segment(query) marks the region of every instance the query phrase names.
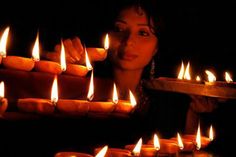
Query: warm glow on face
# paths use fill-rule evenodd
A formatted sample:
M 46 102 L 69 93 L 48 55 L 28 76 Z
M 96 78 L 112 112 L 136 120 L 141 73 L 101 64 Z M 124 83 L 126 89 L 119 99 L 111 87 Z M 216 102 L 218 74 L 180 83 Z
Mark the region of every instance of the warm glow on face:
M 181 137 L 179 133 L 177 133 L 177 137 L 179 149 L 180 147 L 181 151 L 184 147 Z
M 130 100 L 130 102 L 133 107 L 137 105 L 136 99 L 135 98 L 132 92 L 130 91 L 132 90 L 129 90 Z
M 33 60 L 38 61 L 40 60 L 39 49 L 39 35 L 37 32 L 37 35 L 34 46 L 32 52 L 32 56 Z
M 215 76 L 211 71 L 207 70 L 205 70 L 205 72 L 208 76 L 208 81 L 211 82 L 215 82 L 216 81 L 216 77 Z
M 109 49 L 109 36 L 110 35 L 106 34 L 104 44 L 104 49 L 107 50 Z
M 54 79 L 51 92 L 51 102 L 54 104 L 56 104 L 58 100 L 58 89 L 57 76 L 55 76 Z
M 96 155 L 95 157 L 104 157 L 108 149 L 108 146 L 104 146 Z
M 1 81 L 0 86 L 0 98 L 4 98 L 5 94 L 3 93 L 5 93 L 4 88 L 5 90 L 5 86 L 3 81 Z
M 212 124 L 210 127 L 209 134 L 209 138 L 211 142 L 214 138 L 214 134 Z
M 200 129 L 200 125 L 199 123 L 198 127 L 196 139 L 196 149 L 199 150 L 200 150 L 201 146 L 201 136 Z
M 154 144 L 154 148 L 157 150 L 161 149 L 160 148 L 159 138 L 158 138 L 157 134 L 154 134 L 153 142 Z
M 114 82 L 113 91 L 113 97 L 112 101 L 113 99 L 113 103 L 117 104 L 118 102 L 118 98 L 117 89 L 115 84 Z
M 233 82 L 233 81 L 229 73 L 227 72 L 225 72 L 225 79 L 227 83 Z
M 197 80 L 198 82 L 202 80 L 201 79 L 200 76 L 197 76 L 196 78 L 196 82 Z
M 7 27 L 4 31 L 0 40 L 0 56 L 6 57 L 6 48 L 8 36 L 10 27 Z
M 139 156 L 141 150 L 142 144 L 142 138 L 140 138 L 138 142 L 133 150 L 134 151 L 132 151 L 135 156 Z
M 187 80 L 191 80 L 190 71 L 190 63 L 188 62 L 184 75 L 184 79 Z
M 90 81 L 89 90 L 87 95 L 87 99 L 90 101 L 93 99 L 94 95 L 94 85 L 93 76 L 93 72 L 92 70 Z
M 181 68 L 178 75 L 178 79 L 183 79 L 184 73 L 184 65 L 182 61 Z
M 61 43 L 61 51 L 60 62 L 62 71 L 66 71 L 66 63 L 65 50 L 64 45 L 62 40 Z

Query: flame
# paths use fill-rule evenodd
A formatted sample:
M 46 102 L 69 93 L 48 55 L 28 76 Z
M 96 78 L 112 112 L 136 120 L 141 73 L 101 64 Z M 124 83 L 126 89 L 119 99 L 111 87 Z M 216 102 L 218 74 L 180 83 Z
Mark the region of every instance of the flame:
M 117 104 L 118 102 L 118 98 L 117 89 L 115 84 L 114 82 L 113 91 L 113 103 Z
M 208 81 L 211 82 L 212 82 L 216 81 L 216 77 L 215 76 L 211 71 L 207 70 L 205 70 L 205 72 L 208 76 Z
M 55 75 L 52 87 L 51 94 L 51 102 L 54 104 L 56 104 L 58 100 L 58 89 L 57 76 Z
M 185 80 L 191 80 L 190 72 L 189 68 L 190 70 L 190 64 L 189 61 L 185 70 L 184 77 Z
M 89 71 L 93 69 L 93 68 L 90 62 L 86 48 L 85 49 L 85 55 L 86 59 L 85 57 L 86 61 L 86 66 Z
M 181 150 L 184 148 L 183 142 L 181 137 L 179 133 L 177 133 L 177 135 L 178 145 Z
M 182 60 L 181 68 L 180 71 L 178 75 L 178 79 L 183 79 L 184 73 L 184 65 Z
M 96 155 L 95 157 L 104 157 L 108 149 L 108 146 L 104 146 Z
M 213 128 L 211 124 L 209 132 L 209 137 L 210 141 L 213 141 L 214 137 Z
M 8 27 L 4 30 L 4 34 L 3 32 L 1 39 L 0 40 L 0 56 L 6 57 L 6 48 L 7 40 L 9 32 L 10 27 Z
M 106 34 L 104 44 L 104 49 L 107 50 L 109 49 L 109 36 L 110 35 Z
M 141 150 L 142 144 L 142 138 L 140 138 L 138 142 L 133 150 L 134 151 L 132 151 L 135 156 L 139 156 Z
M 154 134 L 153 142 L 154 144 L 154 149 L 155 147 L 157 151 L 158 150 L 160 149 L 160 144 L 159 139 L 157 135 L 158 134 Z
M 38 61 L 40 60 L 39 49 L 39 35 L 37 32 L 37 35 L 34 46 L 32 52 L 32 54 L 33 60 Z
M 196 76 L 196 81 L 199 81 L 197 82 L 201 81 L 201 80 L 200 76 Z
M 233 82 L 233 81 L 229 73 L 227 72 L 225 72 L 225 79 L 227 83 Z
M 4 98 L 4 96 L 5 90 L 4 92 L 5 86 L 3 81 L 1 81 L 0 86 L 0 98 Z
M 130 100 L 130 102 L 133 107 L 137 105 L 136 99 L 135 98 L 132 92 L 130 91 L 132 90 L 129 90 Z
M 87 99 L 90 101 L 93 99 L 94 95 L 94 85 L 93 76 L 93 72 L 92 70 L 90 81 L 89 90 L 87 95 Z
M 198 127 L 196 139 L 196 146 L 197 148 L 195 149 L 200 150 L 201 146 L 201 136 L 200 129 L 200 125 L 199 123 Z
M 190 67 L 190 63 L 188 62 L 186 69 L 183 67 L 185 67 L 182 61 L 181 66 L 181 68 L 178 75 L 178 79 L 192 80 L 191 79 L 190 72 L 189 73 L 190 69 L 189 71 Z
M 65 50 L 64 45 L 62 40 L 61 43 L 61 59 L 60 57 L 61 67 L 62 71 L 66 71 L 66 61 L 65 54 Z

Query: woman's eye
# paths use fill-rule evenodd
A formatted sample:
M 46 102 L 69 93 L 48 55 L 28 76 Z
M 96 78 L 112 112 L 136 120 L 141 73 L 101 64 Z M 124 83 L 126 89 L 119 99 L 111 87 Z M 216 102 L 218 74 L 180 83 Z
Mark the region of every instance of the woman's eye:
M 149 36 L 149 32 L 144 30 L 140 30 L 139 33 L 139 35 L 144 36 Z
M 121 27 L 117 26 L 115 26 L 114 29 L 115 32 L 123 32 L 125 29 Z

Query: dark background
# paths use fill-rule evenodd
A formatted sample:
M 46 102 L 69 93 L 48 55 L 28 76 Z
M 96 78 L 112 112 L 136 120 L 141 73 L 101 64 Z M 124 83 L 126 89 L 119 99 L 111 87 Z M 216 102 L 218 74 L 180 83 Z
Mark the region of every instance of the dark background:
M 161 71 L 170 70 L 171 74 L 176 75 L 176 70 L 182 60 L 186 62 L 190 61 L 195 72 L 203 72 L 207 67 L 215 70 L 218 78 L 223 79 L 223 71 L 228 70 L 236 76 L 236 64 L 234 55 L 236 51 L 235 42 L 236 44 L 236 2 L 230 0 L 218 2 L 214 1 L 210 2 L 200 1 L 179 1 L 173 2 L 165 0 L 160 0 L 163 15 L 165 24 L 165 30 L 160 57 Z M 60 39 L 71 38 L 78 35 L 87 46 L 96 47 L 94 46 L 102 47 L 102 38 L 106 31 L 110 11 L 115 7 L 116 0 L 105 0 L 95 1 L 91 0 L 81 1 L 66 1 L 48 2 L 36 0 L 38 1 L 26 2 L 22 1 L 18 2 L 14 1 L 9 1 L 1 3 L 0 20 L 0 31 L 4 30 L 6 26 L 10 26 L 10 38 L 8 46 L 8 54 L 16 54 L 20 56 L 30 56 L 33 44 L 34 44 L 37 31 L 39 30 L 40 36 L 40 40 L 43 50 L 53 50 L 54 45 L 60 43 Z M 234 141 L 235 137 L 231 137 L 230 133 L 234 133 L 235 130 L 228 132 L 231 128 L 235 113 L 235 103 L 229 103 L 227 107 L 225 104 L 223 110 L 219 109 L 216 117 L 209 117 L 217 119 L 218 128 L 225 128 L 219 133 L 223 138 L 218 139 L 218 144 L 222 147 L 219 143 L 223 143 L 225 139 Z M 14 135 L 9 138 L 13 141 L 5 147 L 9 149 L 7 153 L 12 151 L 10 149 L 13 143 L 13 147 L 22 145 L 20 140 L 14 143 L 15 138 L 24 139 L 24 137 L 20 137 L 21 132 L 24 136 L 29 133 L 24 130 L 18 130 L 18 134 L 14 133 L 19 124 L 14 122 L 5 124 L 9 127 L 12 128 L 10 132 Z M 51 140 L 55 140 L 54 146 L 63 147 L 67 144 L 60 141 L 60 134 L 56 132 Z M 63 140 L 74 146 L 78 142 L 69 143 L 79 129 L 79 128 L 67 136 Z M 34 122 L 24 124 L 31 130 L 41 125 L 41 122 Z M 43 134 L 48 132 L 47 126 L 50 130 L 53 125 L 49 122 L 43 130 L 40 130 Z M 38 135 L 35 140 L 32 135 L 27 138 L 32 140 L 28 142 L 43 141 Z M 36 143 L 36 147 L 32 146 L 32 152 L 36 152 L 41 149 Z M 49 150 L 57 151 L 56 147 L 50 149 L 50 143 L 45 145 Z M 95 143 L 104 137 L 102 136 L 91 143 Z M 21 149 L 23 145 L 18 149 L 23 155 L 24 151 Z M 98 129 L 95 127 L 91 127 L 91 134 L 93 133 L 92 129 Z M 222 149 L 227 149 L 227 145 L 223 145 Z M 57 129 L 63 129 L 58 124 Z M 76 122 L 69 121 L 69 125 Z M 88 143 L 84 143 L 88 145 L 90 141 L 83 140 Z M 78 136 L 76 139 L 81 140 Z
M 235 45 L 236 41 L 236 26 L 235 22 L 236 16 L 236 2 L 230 0 L 218 2 L 214 1 L 171 1 L 159 0 L 159 2 L 165 25 L 165 31 L 162 44 L 163 49 L 160 55 L 160 62 L 164 65 L 172 65 L 174 70 L 170 73 L 176 73 L 176 66 L 180 66 L 181 60 L 185 62 L 190 61 L 193 71 L 197 72 L 202 71 L 206 68 L 210 68 L 214 70 L 219 78 L 223 77 L 223 71 L 228 70 L 234 74 L 235 68 L 234 54 L 236 51 Z M 7 26 L 11 26 L 10 35 L 10 41 L 8 45 L 8 54 L 26 55 L 30 56 L 33 44 L 38 30 L 40 34 L 40 40 L 43 50 L 53 50 L 55 44 L 60 43 L 60 39 L 71 38 L 78 35 L 87 46 L 95 46 L 102 47 L 102 40 L 106 30 L 110 15 L 117 1 L 103 0 L 95 1 L 91 0 L 81 1 L 65 1 L 49 2 L 39 1 L 26 2 L 22 1 L 17 2 L 13 1 L 3 2 L 0 17 L 0 28 L 1 32 Z

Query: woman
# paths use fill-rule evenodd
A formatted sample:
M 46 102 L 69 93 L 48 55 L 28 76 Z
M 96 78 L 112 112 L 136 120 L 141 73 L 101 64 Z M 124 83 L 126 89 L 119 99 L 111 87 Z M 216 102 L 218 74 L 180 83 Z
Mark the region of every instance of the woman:
M 140 94 L 141 82 L 142 78 L 147 77 L 147 71 L 145 74 L 144 70 L 154 57 L 157 52 L 159 47 L 158 42 L 159 44 L 160 23 L 160 19 L 157 15 L 156 11 L 158 11 L 155 4 L 145 1 L 129 0 L 127 1 L 119 1 L 116 5 L 116 12 L 113 7 L 113 13 L 119 13 L 112 15 L 112 19 L 115 19 L 109 29 L 109 33 L 110 45 L 108 55 L 108 60 L 106 60 L 103 67 L 107 69 L 111 67 L 112 75 L 111 77 L 113 78 L 119 90 L 119 98 L 127 98 L 129 90 L 135 93 Z M 83 62 L 84 49 L 79 38 L 77 37 L 73 39 L 68 39 L 64 40 L 64 44 L 67 55 L 67 62 L 74 63 L 78 63 Z M 60 51 L 60 43 L 55 48 L 56 53 L 47 55 L 51 59 L 58 58 Z M 101 71 L 96 69 L 96 64 L 95 66 L 95 73 Z M 153 73 L 154 68 L 153 66 L 152 73 Z M 146 68 L 150 70 L 150 67 Z M 94 58 L 89 58 L 92 60 Z
M 179 118 L 178 115 L 180 114 L 182 118 L 177 122 L 184 121 L 188 106 L 184 104 L 189 104 L 189 100 L 184 101 L 177 109 L 175 104 L 176 100 L 171 98 L 170 93 L 168 93 L 168 96 L 161 94 L 158 97 L 156 92 L 149 92 L 148 95 L 144 92 L 142 79 L 148 78 L 150 74 L 153 78 L 155 68 L 154 57 L 158 54 L 159 46 L 161 22 L 159 14 L 160 8 L 159 10 L 158 5 L 155 1 L 128 0 L 115 3 L 116 12 L 114 9 L 109 14 L 118 13 L 112 23 L 113 25 L 109 31 L 110 45 L 107 60 L 100 64 L 106 65 L 104 67 L 111 70 L 112 78 L 115 82 L 118 88 L 120 98 L 123 99 L 128 97 L 128 91 L 130 90 L 134 92 L 139 101 L 139 105 L 136 110 L 138 114 L 147 115 L 148 110 L 150 110 L 152 114 L 148 116 L 151 125 L 159 120 L 164 123 L 159 127 L 167 127 L 167 129 L 173 131 L 170 127 L 173 124 L 179 127 L 175 120 Z M 67 54 L 67 62 L 74 63 L 83 62 L 81 57 L 84 53 L 84 49 L 79 38 L 71 39 L 66 39 L 64 42 L 65 49 Z M 60 45 L 56 45 L 54 56 L 59 56 L 60 52 Z M 149 98 L 153 95 L 154 98 L 152 102 L 164 103 L 166 104 L 161 104 L 149 106 L 151 102 Z M 196 103 L 192 103 L 195 111 L 201 110 L 197 108 Z M 164 96 L 164 101 L 156 101 L 157 97 L 162 99 Z M 164 117 L 167 111 L 168 118 Z M 188 125 L 191 125 L 191 124 L 188 119 Z M 161 106 L 166 106 L 163 110 Z M 105 73 L 110 74 L 107 70 Z M 97 71 L 104 72 L 98 69 Z M 192 127 L 187 126 L 188 129 Z M 163 124 L 168 123 L 169 125 Z M 160 119 L 155 117 L 160 117 Z M 146 126 L 149 127 L 153 126 Z

